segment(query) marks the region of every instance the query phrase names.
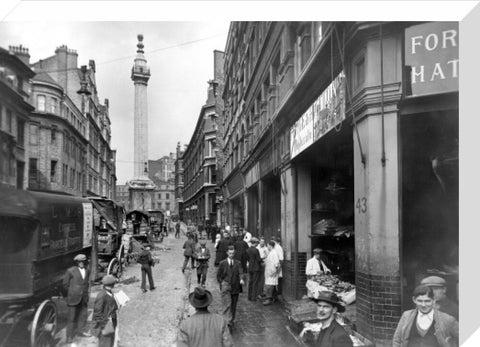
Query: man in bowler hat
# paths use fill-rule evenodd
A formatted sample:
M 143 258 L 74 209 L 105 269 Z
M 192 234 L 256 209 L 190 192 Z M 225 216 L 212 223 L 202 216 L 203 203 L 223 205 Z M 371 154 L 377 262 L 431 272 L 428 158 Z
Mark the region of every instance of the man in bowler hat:
M 219 314 L 209 312 L 208 307 L 212 301 L 212 296 L 211 292 L 201 287 L 197 287 L 189 296 L 190 303 L 196 310 L 195 314 L 185 320 L 180 324 L 177 336 L 177 347 L 229 347 L 233 346 L 232 338 L 226 320 Z
M 63 286 L 67 294 L 66 300 L 68 308 L 68 318 L 66 331 L 67 343 L 72 343 L 73 339 L 76 335 L 87 337 L 91 335 L 84 331 L 87 320 L 87 312 L 89 296 L 89 279 L 90 271 L 86 268 L 87 258 L 84 254 L 79 254 L 74 257 L 75 266 L 69 268 L 65 274 L 63 280 Z

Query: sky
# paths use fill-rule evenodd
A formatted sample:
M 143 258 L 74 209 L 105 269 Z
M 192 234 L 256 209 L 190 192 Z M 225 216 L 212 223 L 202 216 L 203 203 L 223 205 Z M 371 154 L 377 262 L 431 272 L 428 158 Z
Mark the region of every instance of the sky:
M 117 150 L 117 174 L 118 184 L 123 184 L 133 177 L 133 138 L 134 86 L 130 76 L 134 58 L 136 54 L 137 34 L 143 34 L 147 63 L 150 67 L 151 75 L 148 86 L 149 158 L 154 160 L 175 151 L 177 143 L 185 144 L 189 142 L 201 108 L 207 97 L 208 80 L 213 79 L 213 50 L 224 50 L 229 26 L 229 21 L 200 22 L 94 22 L 23 21 L 19 22 L 0 22 L 0 46 L 6 48 L 10 45 L 22 45 L 28 48 L 31 56 L 30 61 L 35 62 L 53 55 L 57 47 L 64 44 L 78 52 L 78 66 L 87 65 L 90 59 L 95 60 L 96 68 L 97 90 L 102 104 L 105 98 L 109 99 L 112 136 L 111 147 Z

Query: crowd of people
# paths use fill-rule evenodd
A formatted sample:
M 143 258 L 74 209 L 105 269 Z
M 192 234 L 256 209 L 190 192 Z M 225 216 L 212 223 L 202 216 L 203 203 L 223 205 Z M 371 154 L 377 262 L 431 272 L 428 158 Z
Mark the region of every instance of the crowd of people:
M 281 296 L 281 288 L 283 249 L 278 238 L 273 237 L 267 242 L 263 237 L 258 238 L 243 230 L 237 232 L 231 231 L 229 227 L 210 235 L 204 230 L 190 226 L 186 234 L 187 239 L 183 245 L 184 260 L 182 266 L 182 273 L 191 263 L 190 270 L 196 269 L 197 285 L 189 296 L 189 302 L 196 310 L 195 314 L 182 321 L 178 329 L 176 346 L 233 346 L 232 329 L 235 323 L 237 303 L 246 283 L 247 297 L 249 301 L 258 301 L 265 305 L 272 305 Z M 447 297 L 447 282 L 439 276 L 430 276 L 423 279 L 412 295 L 413 309 L 405 311 L 399 320 L 392 342 L 393 347 L 458 347 L 458 305 Z M 74 257 L 75 265 L 66 272 L 63 283 L 66 293 L 66 299 L 69 311 L 66 333 L 68 344 L 76 336 L 91 336 L 86 330 L 86 322 L 89 286 L 89 273 L 86 255 L 80 254 Z M 316 315 L 318 322 L 315 326 L 315 334 L 308 334 L 310 328 L 305 328 L 300 335 L 310 346 L 319 346 L 352 347 L 353 343 L 344 327 L 337 323 L 335 314 L 345 312 L 345 304 L 332 292 L 323 292 L 315 298 L 311 298 L 317 305 Z M 117 321 L 118 305 L 112 292 L 117 279 L 107 274 L 102 280 L 102 289 L 95 299 L 93 314 L 93 326 L 91 331 L 98 339 L 98 346 L 113 346 Z M 206 280 L 211 257 L 210 250 L 207 246 L 207 236 L 215 245 L 216 252 L 214 263 L 216 270 L 216 279 L 221 299 L 221 314 L 211 313 L 208 308 L 213 299 L 211 291 L 206 289 Z M 150 250 L 147 245 L 138 258 L 142 275 L 141 291 L 146 292 L 146 277 L 149 279 L 150 291 L 155 289 L 151 268 L 154 264 Z M 305 270 L 307 277 L 332 272 L 320 258 L 321 249 L 314 249 L 314 256 L 307 262 Z M 180 227 L 175 227 L 176 234 L 180 232 Z

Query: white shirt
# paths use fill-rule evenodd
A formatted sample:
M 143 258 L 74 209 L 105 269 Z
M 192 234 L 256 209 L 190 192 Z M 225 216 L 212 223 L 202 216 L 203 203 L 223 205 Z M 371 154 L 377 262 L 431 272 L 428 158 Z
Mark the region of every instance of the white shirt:
M 417 319 L 417 323 L 420 328 L 424 330 L 428 330 L 430 327 L 433 321 L 433 311 L 432 309 L 429 313 L 425 314 L 424 314 L 419 311 L 418 312 Z
M 80 267 L 78 268 L 82 277 L 82 279 L 85 279 L 86 272 L 85 268 L 80 268 Z
M 268 255 L 269 251 L 268 253 L 268 248 L 265 246 L 261 247 L 259 244 L 257 247 L 258 251 L 259 249 L 260 256 L 262 260 L 265 260 Z
M 310 275 L 316 275 L 320 272 L 327 273 L 327 272 L 331 272 L 329 268 L 325 265 L 323 261 L 320 260 L 320 264 L 319 262 L 314 255 L 314 257 L 313 257 L 307 261 L 306 268 L 305 272 L 307 276 Z

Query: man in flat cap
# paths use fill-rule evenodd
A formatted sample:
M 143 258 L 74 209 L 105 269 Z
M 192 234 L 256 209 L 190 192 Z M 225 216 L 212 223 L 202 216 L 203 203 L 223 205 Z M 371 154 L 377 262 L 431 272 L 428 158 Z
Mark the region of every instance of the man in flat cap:
M 459 313 L 459 309 L 457 304 L 451 300 L 446 296 L 447 289 L 446 287 L 447 285 L 446 280 L 438 276 L 428 276 L 421 281 L 421 284 L 432 288 L 434 294 L 435 306 L 436 309 L 452 316 L 458 321 Z
M 332 347 L 353 347 L 353 342 L 344 328 L 336 321 L 335 316 L 336 312 L 345 312 L 345 307 L 335 293 L 326 291 L 319 293 L 318 297 L 311 299 L 317 303 L 317 319 L 319 320 L 320 328 L 317 336 L 315 337 L 312 345 L 318 347 L 323 347 L 327 346 Z M 301 337 L 305 339 L 303 334 L 310 328 L 306 328 L 300 333 Z
M 75 266 L 68 269 L 63 278 L 63 286 L 67 294 L 66 300 L 68 308 L 68 316 L 66 332 L 67 343 L 72 343 L 74 337 L 78 335 L 87 337 L 92 336 L 84 330 L 86 326 L 87 318 L 87 312 L 89 296 L 89 277 L 90 273 L 88 269 L 86 268 L 87 258 L 84 254 L 79 254 L 74 257 Z
M 117 324 L 117 317 L 118 305 L 112 292 L 113 288 L 117 281 L 115 277 L 111 275 L 107 275 L 102 278 L 103 289 L 100 291 L 95 300 L 93 314 L 93 318 L 94 326 L 92 330 L 98 338 L 98 347 L 111 347 L 114 345 L 115 337 L 115 331 Z
M 455 318 L 434 308 L 434 296 L 432 288 L 425 285 L 420 285 L 415 288 L 413 293 L 412 300 L 416 308 L 403 312 L 394 334 L 392 343 L 392 347 L 454 347 L 458 346 L 459 328 L 458 323 Z
M 177 347 L 229 347 L 233 346 L 231 334 L 226 321 L 221 315 L 209 312 L 208 307 L 212 301 L 212 296 L 211 292 L 201 287 L 197 287 L 189 296 L 190 303 L 196 310 L 195 314 L 185 320 L 180 324 L 177 336 Z

